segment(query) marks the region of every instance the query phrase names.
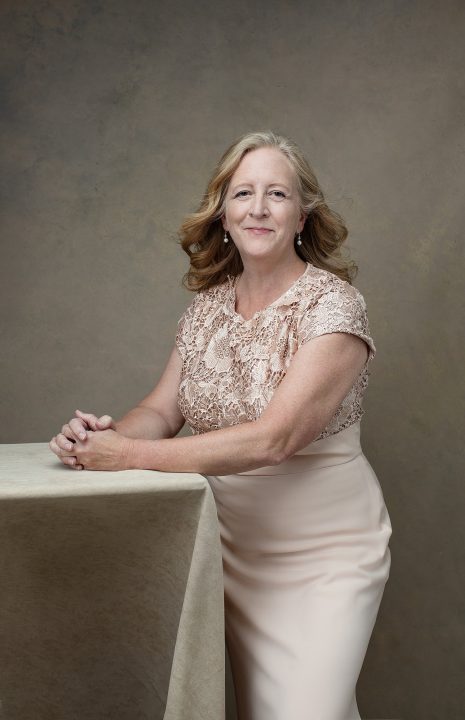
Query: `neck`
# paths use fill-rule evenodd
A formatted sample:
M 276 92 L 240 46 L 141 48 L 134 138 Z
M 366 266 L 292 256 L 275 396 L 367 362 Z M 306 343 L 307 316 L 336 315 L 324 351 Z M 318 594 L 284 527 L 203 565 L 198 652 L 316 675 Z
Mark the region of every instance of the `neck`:
M 258 260 L 253 259 L 243 262 L 244 268 L 236 283 L 236 310 L 242 314 L 250 315 L 278 299 L 305 271 L 307 264 L 296 255 L 281 263 L 272 262 L 268 263 L 262 259 Z

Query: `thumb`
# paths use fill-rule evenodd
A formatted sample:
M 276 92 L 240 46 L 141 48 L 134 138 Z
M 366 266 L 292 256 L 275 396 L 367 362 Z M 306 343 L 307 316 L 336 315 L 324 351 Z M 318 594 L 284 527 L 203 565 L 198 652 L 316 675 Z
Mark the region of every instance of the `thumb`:
M 98 427 L 102 429 L 107 428 L 108 428 L 114 425 L 112 417 L 108 415 L 104 415 L 98 419 L 97 422 Z

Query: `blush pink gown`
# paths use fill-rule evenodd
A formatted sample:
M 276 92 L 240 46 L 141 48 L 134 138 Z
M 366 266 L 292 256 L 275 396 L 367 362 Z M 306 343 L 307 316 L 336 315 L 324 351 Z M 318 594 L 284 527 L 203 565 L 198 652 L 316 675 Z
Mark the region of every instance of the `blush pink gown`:
M 223 553 L 226 637 L 235 687 L 238 720 L 359 720 L 355 689 L 389 575 L 391 523 L 378 479 L 362 450 L 360 440 L 363 394 L 368 382 L 368 366 L 377 351 L 369 332 L 365 301 L 357 289 L 328 272 L 308 264 L 303 275 L 275 302 L 246 321 L 235 312 L 235 278 L 198 294 L 179 321 L 176 342 L 184 364 L 179 393 L 179 406 L 195 434 L 259 418 L 299 347 L 316 336 L 330 332 L 349 332 L 363 338 L 370 349 L 369 358 L 356 382 L 326 428 L 314 442 L 280 465 L 224 476 L 207 476 L 216 501 Z

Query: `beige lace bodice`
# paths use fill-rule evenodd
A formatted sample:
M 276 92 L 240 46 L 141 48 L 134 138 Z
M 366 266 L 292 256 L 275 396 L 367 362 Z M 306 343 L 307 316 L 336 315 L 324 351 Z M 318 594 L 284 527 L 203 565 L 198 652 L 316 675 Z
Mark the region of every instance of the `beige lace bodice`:
M 334 332 L 346 332 L 359 336 L 367 342 L 370 352 L 365 365 L 351 389 L 318 439 L 334 434 L 359 421 L 363 415 L 362 398 L 368 382 L 368 366 L 377 351 L 370 334 L 364 298 L 357 289 L 328 271 L 319 269 L 308 263 L 305 271 L 279 299 L 246 321 L 235 310 L 235 286 L 238 279 L 230 277 L 223 283 L 207 290 L 198 292 L 178 322 L 176 344 L 183 362 L 178 397 L 179 407 L 193 433 L 197 434 L 257 419 L 265 409 L 299 347 L 316 336 Z

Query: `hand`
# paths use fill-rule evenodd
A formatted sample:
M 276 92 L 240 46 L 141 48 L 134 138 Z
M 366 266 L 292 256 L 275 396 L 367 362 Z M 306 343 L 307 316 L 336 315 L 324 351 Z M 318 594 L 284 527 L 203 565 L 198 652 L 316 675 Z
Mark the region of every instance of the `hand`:
M 75 468 L 90 470 L 107 470 L 112 471 L 130 469 L 130 459 L 133 443 L 132 439 L 122 436 L 114 430 L 86 431 L 86 440 L 77 440 L 71 445 L 71 449 L 64 450 L 60 448 L 58 453 L 55 449 L 54 451 L 64 463 L 66 459 L 76 459 Z
M 99 418 L 91 413 L 84 413 L 77 409 L 74 414 L 78 417 L 73 418 L 63 426 L 61 432 L 57 436 L 53 437 L 49 444 L 50 449 L 56 454 L 63 463 L 76 469 L 82 469 L 78 464 L 75 456 L 68 452 L 73 449 L 74 443 L 79 440 L 85 441 L 87 437 L 87 429 L 95 431 L 110 429 L 117 430 L 113 420 L 109 415 L 105 415 Z M 64 450 L 67 454 L 63 455 Z

